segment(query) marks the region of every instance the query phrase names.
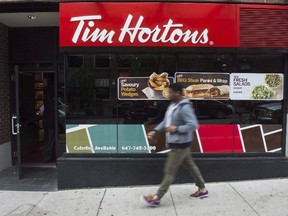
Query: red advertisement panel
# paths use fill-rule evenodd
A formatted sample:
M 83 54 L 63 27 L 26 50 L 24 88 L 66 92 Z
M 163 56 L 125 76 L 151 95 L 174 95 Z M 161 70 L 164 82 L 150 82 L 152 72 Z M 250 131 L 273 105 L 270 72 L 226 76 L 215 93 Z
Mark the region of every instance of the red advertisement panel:
M 241 136 L 237 126 L 237 125 L 230 124 L 232 125 L 217 124 L 219 125 L 201 125 L 199 129 L 199 135 L 200 143 L 202 147 L 204 153 L 210 153 L 231 152 L 240 153 L 244 152 L 243 146 L 241 140 Z
M 71 46 L 147 46 L 208 47 L 239 47 L 239 42 L 237 34 L 239 25 L 235 5 L 227 4 L 216 4 L 178 3 L 144 2 L 105 2 L 101 3 L 93 2 L 85 2 L 80 3 L 60 3 L 60 47 Z

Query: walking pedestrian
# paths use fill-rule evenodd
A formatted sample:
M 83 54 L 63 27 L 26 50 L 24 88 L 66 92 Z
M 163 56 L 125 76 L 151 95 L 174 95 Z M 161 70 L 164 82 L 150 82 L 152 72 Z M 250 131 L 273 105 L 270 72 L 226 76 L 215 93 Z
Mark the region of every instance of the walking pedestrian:
M 200 171 L 191 156 L 190 147 L 193 137 L 193 132 L 198 129 L 198 121 L 192 108 L 189 100 L 183 98 L 183 87 L 178 83 L 174 83 L 169 86 L 169 97 L 171 102 L 165 114 L 163 121 L 147 134 L 148 139 L 152 140 L 157 132 L 166 131 L 166 143 L 171 150 L 168 154 L 164 169 L 164 176 L 156 195 L 142 195 L 141 200 L 149 206 L 159 206 L 161 198 L 165 195 L 176 176 L 177 171 L 180 165 L 187 169 L 192 177 L 195 181 L 198 190 L 190 195 L 190 198 L 203 198 L 208 197 L 208 191 L 205 187 L 205 183 Z

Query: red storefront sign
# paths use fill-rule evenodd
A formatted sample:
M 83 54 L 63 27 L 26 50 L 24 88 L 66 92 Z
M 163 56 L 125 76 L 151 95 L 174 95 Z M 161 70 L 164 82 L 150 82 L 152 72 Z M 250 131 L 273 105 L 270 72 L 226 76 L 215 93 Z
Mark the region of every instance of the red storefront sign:
M 239 20 L 237 17 L 237 9 L 235 5 L 227 4 L 208 4 L 186 3 L 136 2 L 132 3 L 128 2 L 106 2 L 104 3 L 90 2 L 84 3 L 60 3 L 60 47 L 71 46 L 71 47 L 86 46 L 137 46 L 141 47 L 145 46 L 180 47 L 239 47 L 239 38 L 238 34 L 239 24 Z

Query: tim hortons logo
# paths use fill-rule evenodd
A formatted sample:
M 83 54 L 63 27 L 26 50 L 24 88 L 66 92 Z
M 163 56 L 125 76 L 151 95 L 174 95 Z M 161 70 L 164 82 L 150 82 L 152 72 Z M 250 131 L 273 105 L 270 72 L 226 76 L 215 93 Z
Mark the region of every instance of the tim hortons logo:
M 169 19 L 166 24 L 162 25 L 156 25 L 153 29 L 143 26 L 144 17 L 142 16 L 139 17 L 135 25 L 132 25 L 133 15 L 129 14 L 119 34 L 118 41 L 122 43 L 126 38 L 132 43 L 139 42 L 144 44 L 150 41 L 154 43 L 160 42 L 165 43 L 169 43 L 176 44 L 180 42 L 196 44 L 204 44 L 208 43 L 208 30 L 206 27 L 201 33 L 197 30 L 192 31 L 190 30 L 183 31 L 184 24 L 178 23 L 174 23 L 172 19 Z M 97 27 L 97 23 L 102 19 L 101 15 L 93 15 L 91 16 L 84 16 L 72 17 L 70 21 L 73 22 L 78 22 L 78 25 L 75 31 L 72 39 L 73 43 L 77 43 L 80 39 L 84 42 L 90 41 L 95 42 L 97 41 L 102 43 L 105 42 L 109 44 L 113 43 L 116 32 L 113 30 L 101 29 Z

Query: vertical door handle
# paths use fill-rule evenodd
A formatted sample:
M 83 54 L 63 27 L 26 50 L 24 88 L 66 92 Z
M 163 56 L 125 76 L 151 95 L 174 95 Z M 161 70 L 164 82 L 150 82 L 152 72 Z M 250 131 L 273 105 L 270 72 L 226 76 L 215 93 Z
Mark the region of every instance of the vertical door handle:
M 12 134 L 15 135 L 19 134 L 19 123 L 14 124 L 16 123 L 13 122 L 17 119 L 17 116 L 13 115 L 11 121 L 12 130 Z M 15 126 L 16 128 L 16 133 L 15 130 Z

